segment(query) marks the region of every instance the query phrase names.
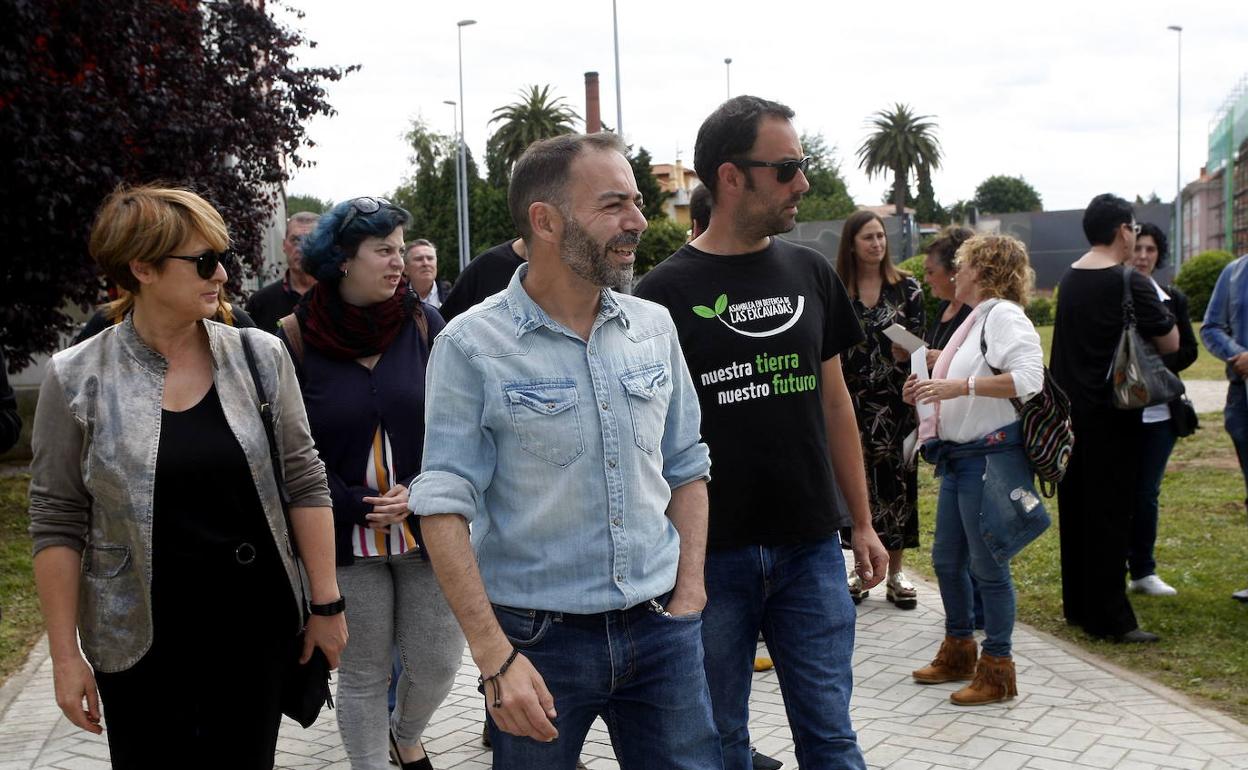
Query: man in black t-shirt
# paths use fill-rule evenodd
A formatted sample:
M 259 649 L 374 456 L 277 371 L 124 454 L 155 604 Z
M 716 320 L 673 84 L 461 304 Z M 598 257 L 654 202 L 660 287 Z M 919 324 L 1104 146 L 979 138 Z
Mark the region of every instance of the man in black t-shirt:
M 478 255 L 463 270 L 439 308 L 439 312 L 447 322 L 464 311 L 506 288 L 517 268 L 527 260 L 523 239 L 515 239 L 495 246 Z
M 874 586 L 886 575 L 887 555 L 871 524 L 857 425 L 838 356 L 864 338 L 842 282 L 818 252 L 773 237 L 794 227 L 798 203 L 809 186 L 802 171 L 806 165 L 788 107 L 746 95 L 726 101 L 700 127 L 695 152 L 695 168 L 715 203 L 709 229 L 649 273 L 635 293 L 669 308 L 702 405 L 702 434 L 713 461 L 706 573 L 708 600 L 703 617 L 706 672 L 727 770 L 749 770 L 748 701 L 756 642 L 760 628 L 776 665 L 801 768 L 866 768 L 849 717 L 855 612 L 847 591 L 838 528 L 853 525 L 855 556 L 864 585 Z

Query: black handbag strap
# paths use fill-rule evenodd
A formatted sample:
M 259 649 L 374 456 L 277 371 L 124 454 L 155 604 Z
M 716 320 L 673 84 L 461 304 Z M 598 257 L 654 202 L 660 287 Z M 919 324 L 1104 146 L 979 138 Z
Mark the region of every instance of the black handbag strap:
M 1122 306 L 1123 310 L 1124 326 L 1128 328 L 1134 328 L 1136 325 L 1136 319 L 1130 282 L 1132 270 L 1123 265 L 1123 295 Z
M 253 349 L 246 330 L 240 330 L 240 336 L 247 365 L 256 391 L 260 416 L 265 430 L 274 479 L 277 486 L 288 537 L 294 541 L 294 532 L 289 514 L 290 498 L 286 485 L 277 446 L 271 405 L 263 385 Z M 301 607 L 308 606 L 301 573 L 299 578 L 301 597 Z

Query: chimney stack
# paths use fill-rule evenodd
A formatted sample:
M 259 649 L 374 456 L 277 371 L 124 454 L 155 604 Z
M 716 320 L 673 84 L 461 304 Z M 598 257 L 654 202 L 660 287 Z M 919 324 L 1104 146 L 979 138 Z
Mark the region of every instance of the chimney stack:
M 602 131 L 600 108 L 599 87 L 599 77 L 597 72 L 585 72 L 586 105 L 585 120 L 585 133 L 590 134 Z

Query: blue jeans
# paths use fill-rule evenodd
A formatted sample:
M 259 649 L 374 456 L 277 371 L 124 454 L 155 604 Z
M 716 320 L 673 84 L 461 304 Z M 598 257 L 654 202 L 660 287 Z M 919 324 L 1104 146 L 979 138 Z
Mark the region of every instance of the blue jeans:
M 705 571 L 708 603 L 703 615 L 703 640 L 706 650 L 706 673 L 724 757 L 724 770 L 749 770 L 752 766 L 748 736 L 749 698 L 758 635 L 761 629 L 778 677 L 799 765 L 804 770 L 866 768 L 849 715 L 856 613 L 845 586 L 845 566 L 838 536 L 816 543 L 782 546 L 759 546 L 709 551 Z
M 573 770 L 593 719 L 600 716 L 605 720 L 621 770 L 661 767 L 682 770 L 721 770 L 721 756 L 703 669 L 702 622 L 699 614 L 671 617 L 653 611 L 648 602 L 626 610 L 587 616 L 495 606 L 495 616 L 511 642 L 535 666 L 555 700 L 557 739 L 549 744 L 505 733 L 489 718 L 494 767 L 509 770 Z
M 1011 639 L 1015 616 L 1015 596 L 1008 564 L 999 565 L 982 538 L 979 523 L 986 465 L 985 457 L 981 455 L 948 460 L 940 485 L 932 559 L 946 615 L 946 634 L 962 638 L 972 638 L 975 623 L 972 575 L 983 601 L 985 637 L 983 652 L 989 655 L 1002 657 L 1011 655 Z
M 1159 495 L 1168 460 L 1176 441 L 1170 421 L 1143 424 L 1137 506 L 1132 517 L 1128 561 L 1131 579 L 1137 580 L 1155 573 L 1156 569 L 1154 550 L 1158 527 L 1159 513 Z
M 1237 380 L 1229 384 L 1224 416 L 1224 425 L 1234 444 L 1242 474 L 1245 480 L 1246 494 L 1248 494 L 1248 397 L 1246 397 L 1246 383 L 1242 380 Z

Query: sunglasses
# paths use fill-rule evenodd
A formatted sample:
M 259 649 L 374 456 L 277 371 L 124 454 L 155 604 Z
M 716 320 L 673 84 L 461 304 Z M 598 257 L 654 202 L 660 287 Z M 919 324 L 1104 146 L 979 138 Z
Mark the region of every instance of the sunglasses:
M 350 208 L 337 230 L 337 234 L 341 235 L 354 219 L 360 215 L 369 215 L 377 212 L 384 206 L 393 206 L 387 199 L 369 197 L 365 196 L 356 198 L 350 201 Z
M 813 160 L 812 156 L 805 156 L 798 160 L 788 160 L 779 162 L 752 160 L 735 160 L 731 163 L 740 167 L 751 168 L 756 167 L 775 168 L 777 172 L 777 181 L 782 184 L 792 181 L 799 170 L 805 173 L 809 165 Z
M 176 259 L 195 263 L 197 273 L 201 279 L 209 280 L 215 275 L 218 265 L 224 265 L 227 271 L 233 268 L 234 256 L 230 251 L 220 252 L 206 251 L 196 256 L 168 255 L 163 259 Z

